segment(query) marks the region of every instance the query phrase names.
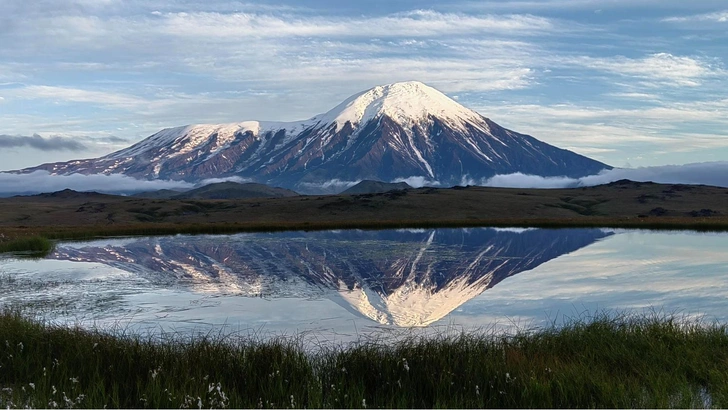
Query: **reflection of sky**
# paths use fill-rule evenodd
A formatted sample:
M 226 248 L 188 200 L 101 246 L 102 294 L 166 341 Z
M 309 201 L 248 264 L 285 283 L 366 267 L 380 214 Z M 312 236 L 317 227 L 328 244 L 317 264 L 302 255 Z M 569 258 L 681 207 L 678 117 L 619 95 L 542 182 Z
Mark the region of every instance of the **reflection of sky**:
M 554 320 L 607 310 L 643 311 L 652 309 L 689 315 L 704 315 L 709 320 L 728 321 L 728 234 L 671 233 L 625 231 L 506 279 L 463 305 L 434 325 L 439 328 L 508 328 L 512 326 L 546 325 Z M 373 321 L 345 309 L 330 295 L 322 293 L 320 297 L 287 297 L 270 299 L 197 293 L 181 287 L 164 288 L 165 284 L 148 280 L 143 276 L 100 264 L 53 260 L 33 261 L 5 260 L 0 265 L 0 306 L 18 304 L 56 319 L 100 327 L 143 328 L 168 331 L 233 332 L 263 336 L 270 334 L 294 335 L 304 332 L 320 340 L 344 341 L 371 334 L 374 329 L 385 329 Z
M 634 232 L 628 230 L 583 249 L 544 264 L 533 270 L 512 277 L 467 303 L 445 320 L 471 327 L 480 326 L 488 317 L 506 325 L 515 321 L 522 325 L 544 325 L 552 321 L 603 311 L 617 311 L 648 312 L 653 310 L 681 315 L 703 316 L 708 320 L 728 321 L 728 252 L 728 234 Z
M 352 314 L 329 299 L 299 298 L 290 297 L 273 299 L 199 293 L 179 288 L 166 289 L 155 283 L 128 272 L 98 263 L 51 260 L 3 260 L 0 266 L 0 306 L 21 306 L 28 312 L 37 312 L 39 316 L 62 322 L 109 329 L 116 329 L 156 333 L 160 331 L 169 332 L 216 334 L 236 333 L 245 336 L 287 336 L 309 333 L 315 338 L 330 341 L 358 339 L 360 329 L 363 334 L 377 327 L 372 321 Z

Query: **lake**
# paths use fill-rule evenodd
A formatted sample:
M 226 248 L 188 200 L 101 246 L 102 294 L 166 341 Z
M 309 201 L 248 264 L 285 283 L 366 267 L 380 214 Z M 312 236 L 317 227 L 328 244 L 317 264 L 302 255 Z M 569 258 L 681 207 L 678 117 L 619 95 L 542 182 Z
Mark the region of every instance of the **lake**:
M 232 333 L 261 338 L 301 335 L 328 342 L 345 342 L 367 338 L 423 332 L 502 331 L 544 326 L 600 312 L 648 313 L 654 311 L 728 322 L 728 233 L 663 232 L 598 229 L 469 229 L 357 230 L 121 238 L 59 243 L 52 254 L 41 260 L 8 258 L 0 260 L 0 306 L 20 306 L 28 312 L 57 322 L 137 333 L 225 334 Z

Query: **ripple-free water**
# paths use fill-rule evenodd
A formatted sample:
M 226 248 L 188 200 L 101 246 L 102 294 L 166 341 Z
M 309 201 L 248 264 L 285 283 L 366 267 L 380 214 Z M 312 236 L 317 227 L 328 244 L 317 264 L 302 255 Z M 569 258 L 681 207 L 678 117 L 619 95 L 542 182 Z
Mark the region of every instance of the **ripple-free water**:
M 219 334 L 234 333 L 259 337 L 305 334 L 319 340 L 339 342 L 398 334 L 411 328 L 437 332 L 483 329 L 500 331 L 551 325 L 575 317 L 607 311 L 643 313 L 654 310 L 728 323 L 728 233 L 629 231 L 602 229 L 476 229 L 423 229 L 411 230 L 295 232 L 223 235 L 148 237 L 59 243 L 54 253 L 42 260 L 0 259 L 0 307 L 19 306 L 27 312 L 68 324 L 141 333 L 164 332 Z

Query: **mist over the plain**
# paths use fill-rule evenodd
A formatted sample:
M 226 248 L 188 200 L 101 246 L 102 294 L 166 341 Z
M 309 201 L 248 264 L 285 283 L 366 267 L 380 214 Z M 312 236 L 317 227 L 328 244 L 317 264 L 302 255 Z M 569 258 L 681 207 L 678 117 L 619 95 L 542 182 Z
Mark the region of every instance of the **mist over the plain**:
M 497 175 L 488 179 L 478 181 L 464 177 L 459 185 L 472 185 L 492 187 L 557 189 L 600 185 L 624 179 L 641 182 L 651 182 L 671 184 L 697 184 L 728 187 L 728 162 L 707 162 L 682 165 L 675 165 L 634 168 L 623 168 L 606 170 L 598 174 L 579 178 L 557 177 L 543 177 L 518 173 L 503 175 Z M 0 196 L 54 192 L 69 189 L 82 192 L 91 191 L 103 193 L 124 194 L 165 189 L 185 190 L 213 183 L 230 181 L 239 183 L 250 182 L 250 178 L 230 177 L 209 179 L 195 183 L 167 180 L 141 180 L 121 174 L 63 175 L 52 175 L 45 171 L 36 171 L 28 174 L 0 173 Z M 336 179 L 319 183 L 304 183 L 295 188 L 298 192 L 311 194 L 336 194 L 353 186 L 362 181 L 344 181 Z M 406 178 L 400 178 L 389 182 L 405 182 L 417 189 L 424 186 L 437 187 L 446 186 L 439 182 L 423 177 L 414 176 Z
M 237 182 L 247 182 L 248 180 L 238 177 L 233 177 L 207 180 L 196 183 L 191 183 L 183 181 L 159 180 L 141 180 L 121 174 L 98 174 L 84 175 L 80 174 L 62 175 L 52 175 L 46 171 L 35 171 L 26 174 L 0 173 L 0 196 L 8 196 L 22 194 L 34 194 L 60 191 L 66 189 L 82 192 L 92 192 L 122 194 L 169 189 L 185 190 L 213 183 L 230 181 Z
M 682 165 L 673 165 L 633 168 L 617 168 L 610 170 L 606 170 L 598 174 L 579 178 L 557 177 L 543 177 L 518 173 L 503 175 L 497 175 L 486 180 L 478 181 L 464 179 L 464 185 L 476 185 L 492 187 L 531 188 L 540 188 L 551 189 L 601 185 L 624 179 L 640 182 L 651 182 L 669 184 L 695 184 L 728 187 L 728 162 L 708 162 Z

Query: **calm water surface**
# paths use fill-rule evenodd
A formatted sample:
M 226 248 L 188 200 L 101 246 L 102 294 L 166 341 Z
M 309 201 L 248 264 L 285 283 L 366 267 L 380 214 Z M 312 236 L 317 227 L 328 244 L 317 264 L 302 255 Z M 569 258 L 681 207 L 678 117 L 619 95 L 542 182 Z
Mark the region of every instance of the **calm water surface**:
M 305 334 L 328 341 L 348 341 L 375 335 L 414 331 L 456 332 L 481 328 L 503 330 L 559 323 L 572 317 L 608 310 L 639 312 L 654 310 L 728 322 L 728 234 L 676 233 L 590 229 L 454 229 L 264 233 L 215 236 L 185 236 L 137 238 L 61 243 L 50 257 L 39 261 L 0 259 L 0 306 L 19 306 L 53 320 L 88 326 L 125 329 L 133 332 L 235 333 L 260 337 Z

